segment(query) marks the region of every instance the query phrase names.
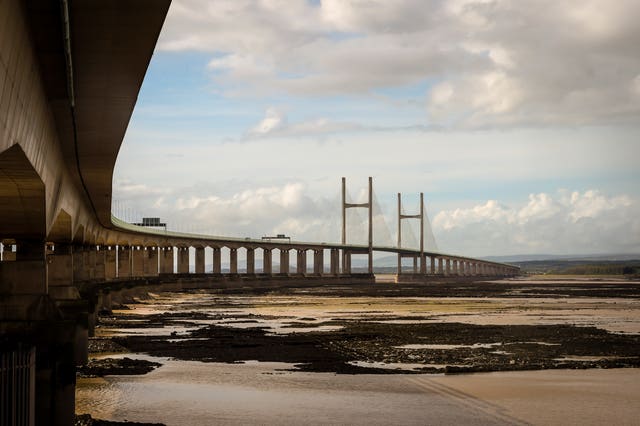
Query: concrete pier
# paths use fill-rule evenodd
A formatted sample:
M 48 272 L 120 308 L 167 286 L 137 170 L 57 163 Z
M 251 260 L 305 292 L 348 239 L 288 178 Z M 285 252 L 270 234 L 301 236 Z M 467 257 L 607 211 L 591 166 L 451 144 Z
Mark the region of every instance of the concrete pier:
M 160 273 L 165 274 L 174 274 L 174 251 L 173 247 L 162 247 L 159 254 L 159 265 Z
M 213 273 L 215 274 L 219 274 L 222 272 L 221 265 L 221 248 L 219 247 L 213 247 Z
M 336 249 L 331 249 L 330 252 L 330 272 L 332 276 L 336 276 L 339 275 L 340 269 L 339 261 L 340 257 L 340 250 Z
M 298 249 L 297 252 L 297 264 L 296 273 L 299 274 L 306 274 L 307 268 L 307 262 L 306 249 Z
M 246 251 L 246 273 L 249 274 L 255 274 L 255 249 L 253 248 L 247 248 Z
M 178 247 L 177 254 L 178 254 L 177 273 L 182 274 L 189 274 L 189 247 Z
M 125 246 L 118 246 L 118 278 L 128 278 L 132 276 L 131 264 L 131 251 L 129 247 Z
M 314 250 L 314 274 L 317 275 L 323 275 L 324 271 L 324 250 L 320 249 L 316 249 L 318 250 Z
M 289 258 L 289 249 L 280 249 L 280 273 L 283 274 L 289 274 L 290 267 L 289 266 L 290 259 Z
M 263 249 L 263 273 L 266 274 L 271 275 L 273 270 L 272 251 L 271 249 Z M 288 258 L 287 261 L 288 263 Z
M 131 252 L 131 259 L 132 271 L 131 275 L 135 277 L 141 277 L 145 275 L 145 271 L 146 251 L 144 247 L 137 246 L 139 247 L 132 247 Z
M 232 274 L 236 274 L 238 273 L 237 262 L 237 249 L 235 248 L 231 248 L 229 249 L 230 261 L 230 273 Z
M 198 274 L 204 274 L 205 272 L 205 248 L 203 247 L 196 247 L 195 250 L 195 273 Z

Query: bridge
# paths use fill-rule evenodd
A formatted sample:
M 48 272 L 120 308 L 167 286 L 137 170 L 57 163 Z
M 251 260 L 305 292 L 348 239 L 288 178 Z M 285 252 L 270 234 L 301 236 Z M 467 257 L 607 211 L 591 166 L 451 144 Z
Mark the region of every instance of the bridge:
M 399 266 L 403 257 L 414 258 L 414 269 L 407 277 L 486 276 L 505 276 L 519 273 L 513 266 L 455 255 L 410 248 L 373 246 L 370 231 L 368 245 L 348 244 L 344 237 L 340 244 L 215 237 L 153 230 L 129 224 L 111 216 L 111 191 L 113 168 L 147 68 L 169 6 L 170 0 L 1 0 L 0 5 L 0 239 L 3 248 L 0 258 L 0 425 L 69 425 L 73 423 L 75 382 L 75 366 L 87 361 L 87 337 L 92 331 L 92 314 L 99 303 L 87 296 L 86 288 L 96 289 L 94 296 L 106 295 L 118 283 L 145 283 L 152 279 L 174 281 L 187 278 L 246 279 L 322 279 L 372 281 L 374 251 L 397 253 Z M 354 275 L 351 265 L 351 255 L 368 255 L 368 273 Z M 229 252 L 229 270 L 222 272 L 222 249 Z M 211 251 L 212 271 L 205 275 L 205 253 Z M 238 249 L 247 253 L 244 268 L 238 265 Z M 262 251 L 262 268 L 256 269 L 256 251 Z M 273 252 L 278 251 L 279 269 L 274 271 Z M 190 253 L 195 252 L 195 270 L 190 271 Z M 307 254 L 313 255 L 313 269 L 307 270 Z M 290 270 L 290 255 L 296 254 L 295 270 Z M 343 210 L 364 205 L 350 205 L 343 200 Z

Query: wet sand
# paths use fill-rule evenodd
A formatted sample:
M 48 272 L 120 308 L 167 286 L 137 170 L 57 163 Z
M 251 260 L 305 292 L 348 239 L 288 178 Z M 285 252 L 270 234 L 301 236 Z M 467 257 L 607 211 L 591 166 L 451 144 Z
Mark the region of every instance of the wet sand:
M 515 282 L 511 280 L 484 284 L 449 284 L 451 297 L 434 296 L 444 289 L 385 284 L 369 288 L 307 288 L 227 290 L 155 295 L 101 320 L 100 335 L 135 353 L 119 355 L 159 362 L 162 366 L 143 376 L 112 376 L 78 381 L 78 407 L 99 417 L 119 420 L 162 421 L 168 424 L 299 424 L 302 418 L 306 424 L 516 424 L 520 422 L 540 424 L 602 424 L 608 417 L 616 424 L 632 424 L 639 415 L 637 399 L 640 370 L 614 368 L 640 366 L 640 316 L 639 283 L 584 281 L 560 282 Z M 176 407 L 169 418 L 153 416 L 159 407 Z M 497 373 L 459 374 L 469 371 L 501 371 Z

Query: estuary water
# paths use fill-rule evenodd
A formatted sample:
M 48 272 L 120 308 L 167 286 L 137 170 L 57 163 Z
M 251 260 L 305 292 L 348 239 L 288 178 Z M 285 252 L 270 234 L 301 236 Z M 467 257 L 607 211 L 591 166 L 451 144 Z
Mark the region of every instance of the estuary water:
M 639 417 L 640 371 L 627 369 L 572 371 L 564 370 L 475 374 L 454 376 L 432 375 L 346 375 L 281 371 L 291 366 L 272 363 L 219 364 L 159 359 L 163 366 L 144 376 L 118 376 L 80 380 L 77 393 L 77 413 L 90 412 L 94 417 L 119 420 L 163 422 L 168 425 L 243 425 L 252 424 L 301 425 L 351 424 L 356 425 L 412 425 L 439 424 L 462 425 L 550 424 L 567 425 L 636 424 Z
M 78 379 L 76 413 L 90 413 L 96 418 L 145 422 L 160 422 L 170 425 L 237 425 L 258 424 L 291 425 L 307 424 L 400 425 L 449 424 L 484 425 L 528 424 L 637 424 L 640 413 L 640 369 L 580 370 L 555 370 L 448 375 L 428 374 L 342 374 L 301 372 L 290 364 L 247 360 L 234 364 L 175 360 L 138 354 L 112 355 L 159 361 L 163 366 L 145 375 Z M 265 326 L 274 333 L 301 332 L 314 328 L 290 329 L 282 326 L 289 322 L 313 322 L 321 319 L 375 315 L 383 321 L 386 314 L 395 321 L 425 321 L 414 319 L 417 313 L 429 313 L 439 320 L 514 323 L 528 322 L 596 325 L 620 333 L 637 333 L 640 328 L 638 301 L 631 299 L 575 299 L 571 300 L 537 299 L 372 298 L 365 297 L 339 298 L 311 296 L 227 296 L 186 293 L 157 295 L 120 313 L 150 314 L 161 312 L 203 312 L 220 314 L 219 324 L 224 324 L 224 313 L 255 315 L 247 322 L 226 322 L 229 327 Z M 162 329 L 122 329 L 106 328 L 101 330 L 102 335 L 162 333 Z M 410 365 L 387 365 L 388 368 L 412 369 Z M 163 332 L 180 334 L 179 328 L 170 328 Z

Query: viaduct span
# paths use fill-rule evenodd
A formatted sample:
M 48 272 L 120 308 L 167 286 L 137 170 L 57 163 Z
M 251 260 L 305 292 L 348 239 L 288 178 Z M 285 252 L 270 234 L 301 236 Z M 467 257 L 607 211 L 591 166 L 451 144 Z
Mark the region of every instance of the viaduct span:
M 75 379 L 75 366 L 86 362 L 86 340 L 92 329 L 91 313 L 99 302 L 81 297 L 81 291 L 98 283 L 132 282 L 138 279 L 178 279 L 205 276 L 205 264 L 213 264 L 212 278 L 271 278 L 372 279 L 370 274 L 355 276 L 351 270 L 351 255 L 369 255 L 369 273 L 373 272 L 372 251 L 386 251 L 414 259 L 413 276 L 477 275 L 504 276 L 519 272 L 512 266 L 454 255 L 371 245 L 332 244 L 226 238 L 153 231 L 121 222 L 111 216 L 111 190 L 113 167 L 169 5 L 170 0 L 0 0 L 0 239 L 4 245 L 0 266 L 0 425 L 69 425 L 73 423 Z M 229 253 L 229 271 L 222 272 L 222 248 Z M 246 250 L 246 264 L 238 266 L 238 250 Z M 256 268 L 256 250 L 262 250 L 262 268 Z M 190 252 L 195 252 L 195 271 L 190 271 Z M 313 258 L 313 269 L 306 268 L 309 252 Z M 209 263 L 205 257 L 206 246 L 213 253 Z M 290 267 L 290 256 L 296 256 L 295 269 Z

